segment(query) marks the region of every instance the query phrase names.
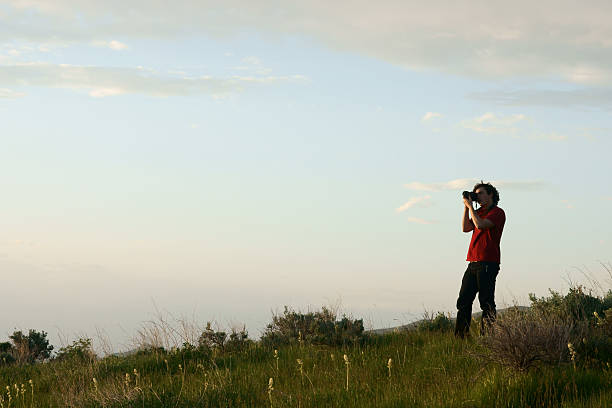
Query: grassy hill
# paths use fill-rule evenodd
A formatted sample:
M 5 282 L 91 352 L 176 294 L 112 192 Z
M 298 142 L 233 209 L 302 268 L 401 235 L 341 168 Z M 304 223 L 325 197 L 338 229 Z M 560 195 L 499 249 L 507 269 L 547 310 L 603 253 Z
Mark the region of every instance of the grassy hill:
M 313 315 L 308 327 L 309 316 L 293 312 L 277 317 L 262 340 L 255 343 L 240 335 L 224 340 L 212 329 L 201 336 L 198 346 L 187 344 L 171 350 L 150 347 L 132 355 L 95 358 L 87 349 L 87 342 L 76 343 L 72 349 L 60 351 L 60 357 L 42 363 L 0 364 L 0 407 L 359 407 L 612 407 L 612 330 L 612 296 L 597 298 L 579 291 L 563 296 L 535 299 L 530 309 L 504 313 L 486 336 L 480 337 L 474 323 L 471 340 L 454 339 L 450 325 L 440 315 L 412 329 L 379 334 L 365 333 L 356 321 L 339 320 L 327 311 Z M 584 315 L 572 315 L 577 308 L 563 309 L 577 300 Z M 332 331 L 332 336 L 324 337 L 324 327 Z M 293 331 L 283 332 L 279 328 L 290 326 Z M 350 328 L 351 336 L 344 335 Z

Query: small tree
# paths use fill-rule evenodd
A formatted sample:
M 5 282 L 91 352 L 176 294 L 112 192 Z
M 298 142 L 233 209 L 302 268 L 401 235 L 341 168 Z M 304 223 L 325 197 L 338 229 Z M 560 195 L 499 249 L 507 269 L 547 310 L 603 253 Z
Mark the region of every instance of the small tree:
M 47 338 L 47 333 L 43 331 L 39 332 L 30 328 L 28 335 L 24 335 L 21 331 L 16 331 L 9 337 L 13 343 L 12 348 L 12 352 L 15 358 L 18 363 L 32 363 L 36 361 L 42 361 L 48 359 L 54 347 L 49 344 L 49 340 Z
M 337 320 L 336 314 L 328 308 L 324 307 L 319 311 L 304 313 L 296 311 L 286 306 L 282 315 L 273 315 L 271 323 L 267 325 L 261 340 L 264 345 L 277 346 L 281 344 L 292 344 L 305 342 L 310 344 L 343 345 L 358 343 L 364 339 L 364 333 L 363 320 L 354 320 L 344 316 L 341 320 Z
M 452 321 L 450 317 L 441 312 L 437 312 L 435 316 L 427 312 L 426 312 L 422 321 L 417 326 L 418 330 L 423 331 L 437 331 L 442 332 L 451 331 L 454 326 Z
M 216 349 L 222 351 L 224 350 L 225 345 L 227 337 L 227 333 L 222 331 L 217 331 L 213 330 L 211 322 L 207 322 L 207 325 L 205 329 L 201 334 L 198 341 L 199 346 L 211 349 Z
M 228 338 L 226 331 L 217 331 L 213 329 L 211 322 L 208 322 L 206 328 L 201 334 L 198 341 L 199 348 L 212 350 L 216 350 L 219 352 L 229 352 L 240 351 L 250 346 L 253 342 L 248 337 L 248 333 L 244 325 L 241 330 L 232 327 Z
M 56 356 L 56 359 L 61 360 L 70 360 L 84 362 L 88 362 L 92 361 L 96 359 L 96 355 L 93 350 L 92 343 L 92 339 L 86 338 L 80 338 L 72 343 L 72 344 L 65 347 L 60 348 Z

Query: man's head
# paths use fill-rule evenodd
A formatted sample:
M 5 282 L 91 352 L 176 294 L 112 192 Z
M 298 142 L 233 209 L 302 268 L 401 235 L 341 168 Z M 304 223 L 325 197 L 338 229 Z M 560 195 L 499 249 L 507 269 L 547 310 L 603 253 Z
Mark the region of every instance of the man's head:
M 475 185 L 472 191 L 478 195 L 478 203 L 483 207 L 489 207 L 496 206 L 499 201 L 499 194 L 497 190 L 494 186 L 489 183 L 484 183 L 482 180 L 481 183 Z

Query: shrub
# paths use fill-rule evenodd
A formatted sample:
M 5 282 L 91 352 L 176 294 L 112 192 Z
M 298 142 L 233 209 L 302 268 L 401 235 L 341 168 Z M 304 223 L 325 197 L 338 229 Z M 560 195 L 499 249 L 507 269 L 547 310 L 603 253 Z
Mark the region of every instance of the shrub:
M 93 350 L 92 345 L 92 340 L 88 338 L 80 338 L 68 346 L 60 348 L 55 358 L 61 361 L 62 360 L 68 360 L 82 362 L 90 362 L 96 359 L 97 357 Z
M 364 340 L 364 334 L 363 319 L 351 320 L 345 316 L 340 320 L 336 320 L 336 314 L 324 306 L 321 311 L 305 313 L 297 312 L 286 306 L 282 315 L 273 315 L 272 323 L 267 325 L 261 340 L 264 345 L 277 346 L 281 344 L 291 344 L 302 342 L 313 344 L 338 345 L 352 344 Z
M 581 320 L 594 320 L 594 312 L 601 314 L 604 310 L 612 307 L 612 291 L 610 291 L 602 298 L 594 296 L 590 290 L 586 292 L 584 286 L 577 286 L 569 289 L 569 292 L 564 296 L 557 292 L 549 289 L 551 296 L 538 298 L 533 294 L 529 294 L 529 298 L 531 302 L 531 307 L 546 315 L 553 315 L 565 320 L 572 320 L 576 321 Z
M 208 322 L 206 328 L 199 337 L 198 343 L 200 348 L 206 348 L 222 352 L 229 351 L 241 351 L 248 347 L 253 342 L 248 339 L 248 333 L 244 326 L 239 332 L 236 328 L 232 328 L 228 339 L 227 333 L 223 331 L 213 330 L 211 326 L 211 322 Z
M 13 347 L 11 343 L 9 342 L 0 342 L 0 353 L 10 353 L 12 350 L 13 352 Z
M 568 355 L 568 343 L 575 343 L 585 335 L 586 326 L 585 322 L 567 320 L 561 318 L 557 315 L 548 315 L 537 309 L 522 311 L 517 308 L 508 310 L 494 321 L 485 336 L 481 337 L 479 341 L 484 348 L 481 356 L 522 372 L 541 363 L 558 363 L 567 359 Z
M 602 365 L 607 366 L 612 363 L 612 308 L 608 308 L 601 313 L 594 312 L 595 321 L 593 323 L 589 334 L 579 346 L 577 355 L 587 363 L 594 363 L 597 365 Z
M 185 342 L 182 346 L 169 356 L 170 360 L 178 358 L 179 361 L 194 360 L 200 360 L 207 361 L 211 358 L 212 354 L 212 349 L 207 346 L 203 344 L 195 347 L 192 343 Z
M 12 364 L 16 362 L 16 360 L 12 353 L 6 352 L 0 352 L 0 366 Z
M 166 354 L 166 351 L 164 347 L 158 347 L 147 345 L 149 346 L 143 346 L 137 350 L 136 355 L 161 355 Z
M 444 332 L 449 331 L 454 329 L 454 325 L 450 317 L 439 311 L 435 316 L 426 312 L 423 320 L 421 320 L 417 326 L 417 329 L 421 331 L 431 331 Z
M 32 363 L 36 361 L 42 361 L 48 359 L 53 349 L 53 345 L 49 345 L 49 341 L 47 338 L 47 333 L 43 331 L 39 332 L 30 328 L 28 335 L 24 335 L 21 331 L 16 331 L 9 337 L 12 342 L 12 347 L 11 352 L 18 363 Z

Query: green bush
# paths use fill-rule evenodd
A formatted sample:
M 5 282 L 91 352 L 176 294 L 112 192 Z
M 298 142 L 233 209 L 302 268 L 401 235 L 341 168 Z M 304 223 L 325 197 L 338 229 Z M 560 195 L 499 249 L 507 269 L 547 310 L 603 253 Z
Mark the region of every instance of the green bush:
M 0 345 L 0 353 L 10 353 L 13 349 L 13 345 L 9 342 L 1 342 Z
M 68 360 L 80 362 L 90 362 L 96 359 L 97 357 L 92 347 L 92 339 L 86 338 L 80 338 L 68 346 L 60 348 L 55 358 L 59 360 Z
M 488 334 L 479 340 L 483 348 L 485 357 L 523 372 L 542 363 L 555 364 L 571 360 L 572 364 L 593 364 L 600 366 L 612 361 L 612 290 L 602 297 L 594 296 L 591 291 L 587 291 L 581 286 L 576 286 L 569 289 L 568 293 L 564 295 L 550 289 L 550 296 L 537 298 L 533 293 L 529 295 L 532 304 L 530 308 L 524 311 L 518 309 L 510 310 L 497 318 Z
M 441 312 L 437 312 L 434 318 L 433 314 L 425 313 L 424 319 L 418 324 L 417 329 L 423 331 L 429 331 L 444 332 L 453 330 L 454 325 L 450 317 Z
M 12 364 L 16 362 L 16 360 L 12 353 L 8 352 L 0 352 L 0 366 Z
M 49 340 L 47 338 L 47 333 L 43 331 L 39 332 L 31 328 L 26 336 L 20 331 L 16 331 L 9 337 L 12 343 L 9 353 L 10 352 L 18 363 L 33 363 L 37 361 L 42 361 L 48 359 L 54 347 L 49 344 Z
M 546 315 L 553 315 L 559 317 L 564 320 L 585 320 L 594 321 L 594 312 L 602 314 L 604 310 L 612 308 L 612 291 L 610 291 L 603 297 L 599 297 L 593 296 L 592 291 L 586 292 L 584 287 L 580 285 L 570 288 L 568 294 L 564 295 L 550 289 L 550 296 L 538 298 L 533 293 L 529 294 L 532 308 L 541 312 Z
M 334 345 L 346 345 L 361 342 L 364 338 L 364 328 L 362 319 L 352 320 L 344 316 L 341 320 L 336 320 L 336 314 L 324 306 L 321 311 L 305 313 L 297 312 L 286 306 L 282 315 L 273 315 L 272 323 L 268 324 L 261 339 L 262 344 L 276 347 L 281 344 L 291 344 L 300 343 Z
M 161 347 L 149 346 L 147 347 L 139 348 L 137 352 L 136 351 L 136 355 L 142 356 L 147 355 L 162 355 L 167 353 L 167 352 L 164 347 Z
M 206 328 L 199 337 L 198 343 L 200 348 L 205 348 L 210 350 L 214 350 L 218 352 L 230 352 L 243 350 L 249 347 L 253 342 L 248 337 L 248 333 L 244 327 L 239 331 L 233 327 L 228 339 L 227 332 L 221 331 L 213 330 L 211 326 L 211 322 L 208 322 Z

